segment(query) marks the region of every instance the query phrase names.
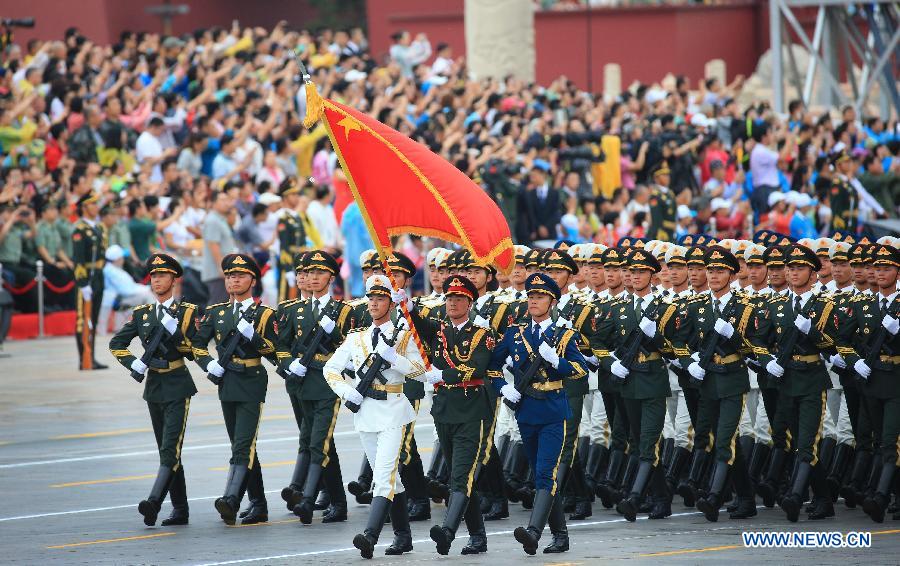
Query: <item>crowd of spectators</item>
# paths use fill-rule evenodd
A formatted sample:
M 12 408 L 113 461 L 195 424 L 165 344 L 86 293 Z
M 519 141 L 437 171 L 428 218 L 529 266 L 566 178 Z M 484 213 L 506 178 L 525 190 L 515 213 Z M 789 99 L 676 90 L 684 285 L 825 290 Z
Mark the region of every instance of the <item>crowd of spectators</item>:
M 750 229 L 771 228 L 800 237 L 831 233 L 833 221 L 829 200 L 835 175 L 844 175 L 858 193 L 858 221 L 897 216 L 900 193 L 898 119 L 859 115 L 852 107 L 815 112 L 793 101 L 787 115 L 778 115 L 763 101 L 741 108 L 736 101 L 741 82 L 675 80 L 672 86 L 643 85 L 605 103 L 603 93 L 585 92 L 563 76 L 547 85 L 530 84 L 515 78 L 470 79 L 464 60 L 445 44 L 433 45 L 425 34 L 396 33 L 387 57 L 373 57 L 362 29 L 307 31 L 281 24 L 273 28 L 210 28 L 180 38 L 125 31 L 114 45 L 97 45 L 73 27 L 61 39 L 8 45 L 3 52 L 0 85 L 0 251 L 4 285 L 21 311 L 34 311 L 36 262 L 43 261 L 48 309 L 70 308 L 73 293 L 71 235 L 77 198 L 92 190 L 102 195 L 102 217 L 116 280 L 124 273 L 143 283 L 142 261 L 159 249 L 178 257 L 187 267 L 184 292 L 200 304 L 221 276 L 219 258 L 238 250 L 253 254 L 264 265 L 277 249 L 277 224 L 284 207 L 278 188 L 297 180 L 305 188 L 296 208 L 306 229 L 309 244 L 343 256 L 345 292 L 360 295 L 358 254 L 372 244 L 322 125 L 304 129 L 305 96 L 297 60 L 303 60 L 321 94 L 353 106 L 428 146 L 475 180 L 500 206 L 518 244 L 566 239 L 612 244 L 622 236 L 645 236 L 655 199 L 654 172 L 664 161 L 670 170 L 668 186 L 677 198 L 677 234 L 713 230 L 723 237 L 744 237 Z M 397 244 L 419 262 L 431 244 L 412 237 Z M 852 165 L 835 171 L 832 156 L 848 152 Z M 270 300 L 275 287 L 269 279 L 262 285 Z

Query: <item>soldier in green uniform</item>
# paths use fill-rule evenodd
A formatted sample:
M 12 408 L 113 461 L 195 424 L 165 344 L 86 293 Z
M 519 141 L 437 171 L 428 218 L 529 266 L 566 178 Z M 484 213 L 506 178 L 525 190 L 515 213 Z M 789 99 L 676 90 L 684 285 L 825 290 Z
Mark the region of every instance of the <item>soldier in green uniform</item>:
M 306 245 L 306 235 L 302 220 L 296 211 L 300 198 L 301 188 L 295 177 L 287 177 L 278 188 L 282 199 L 283 206 L 277 228 L 280 250 L 278 262 L 278 290 L 279 302 L 296 296 L 294 283 L 295 273 L 293 260 L 295 255 L 304 249 Z
M 107 367 L 94 359 L 94 342 L 104 287 L 103 270 L 106 246 L 104 230 L 97 221 L 99 213 L 99 194 L 89 191 L 78 200 L 76 209 L 80 217 L 75 226 L 72 236 L 75 286 L 79 289 L 76 295 L 76 336 L 81 370 L 103 369 Z
M 447 511 L 442 525 L 434 525 L 429 533 L 439 554 L 447 555 L 460 523 L 465 515 L 470 537 L 469 543 L 461 550 L 464 555 L 487 552 L 487 540 L 478 495 L 474 488 L 482 469 L 486 446 L 490 441 L 490 431 L 495 403 L 486 390 L 487 369 L 497 337 L 492 330 L 476 326 L 470 320 L 470 310 L 477 294 L 476 286 L 467 278 L 457 275 L 444 280 L 443 291 L 446 299 L 447 321 L 421 319 L 415 314 L 416 325 L 432 353 L 433 367 L 426 374 L 427 381 L 436 388 L 431 411 L 442 450 L 450 469 Z
M 675 335 L 671 341 L 680 366 L 686 369 L 692 379 L 699 383 L 700 401 L 697 419 L 698 441 L 707 440 L 706 452 L 711 451 L 714 443 L 716 456 L 711 485 L 707 495 L 695 503 L 709 521 L 716 522 L 730 475 L 738 496 L 738 507 L 730 516 L 734 519 L 748 518 L 756 515 L 755 497 L 747 469 L 748 454 L 743 453 L 741 445 L 737 442 L 738 428 L 745 402 L 745 394 L 749 389 L 749 375 L 743 359 L 750 351 L 745 346 L 743 338 L 755 314 L 755 304 L 733 291 L 732 284 L 740 267 L 736 257 L 722 246 L 711 246 L 706 251 L 707 278 L 710 290 L 687 302 L 680 313 Z
M 835 170 L 831 188 L 829 192 L 829 203 L 832 213 L 832 229 L 851 232 L 855 231 L 858 202 L 857 191 L 850 183 L 850 176 L 853 172 L 855 164 L 850 155 L 845 149 L 831 156 L 832 164 Z
M 162 526 L 187 524 L 189 515 L 184 470 L 181 461 L 181 454 L 191 398 L 197 391 L 184 359 L 192 359 L 192 338 L 196 332 L 200 313 L 195 305 L 177 300 L 174 296 L 175 281 L 183 275 L 183 267 L 173 258 L 165 254 L 154 254 L 147 259 L 146 268 L 150 276 L 150 286 L 157 299 L 155 303 L 136 306 L 131 319 L 110 339 L 109 350 L 139 383 L 146 379 L 143 397 L 147 403 L 160 457 L 160 465 L 150 495 L 138 505 L 138 509 L 148 526 L 155 525 L 162 504 L 168 491 L 173 507 L 171 515 L 162 521 Z M 140 339 L 145 349 L 145 355 L 138 359 L 127 349 L 135 337 Z M 146 351 L 152 346 L 156 347 L 154 351 Z
M 809 519 L 820 519 L 833 516 L 834 512 L 826 480 L 827 470 L 819 464 L 818 441 L 822 432 L 825 398 L 830 378 L 819 353 L 834 349 L 835 324 L 832 300 L 826 295 L 816 295 L 812 289 L 820 263 L 814 251 L 801 245 L 792 245 L 785 248 L 785 261 L 792 290 L 789 296 L 773 296 L 757 314 L 757 321 L 750 338 L 761 367 L 778 386 L 777 407 L 771 418 L 773 450 L 766 479 L 757 487 L 764 499 L 774 499 L 781 474 L 789 451 L 796 450 L 797 466 L 788 493 L 780 502 L 790 522 L 797 522 L 807 485 L 811 485 L 814 492 L 814 508 L 809 514 Z
M 232 301 L 208 306 L 192 345 L 192 352 L 198 364 L 217 387 L 232 451 L 224 495 L 215 501 L 215 507 L 226 524 L 234 525 L 246 488 L 254 502 L 250 514 L 244 517 L 245 524 L 268 520 L 260 462 L 256 452 L 257 436 L 268 383 L 267 372 L 262 365 L 262 356 L 276 364 L 275 346 L 277 339 L 275 310 L 255 302 L 251 292 L 260 277 L 260 270 L 253 258 L 245 254 L 229 254 L 223 258 L 221 265 L 225 278 L 225 285 Z M 214 359 L 206 348 L 214 337 L 218 348 L 219 358 Z
M 633 522 L 640 507 L 645 489 L 649 486 L 652 493 L 650 519 L 662 519 L 672 514 L 666 491 L 665 475 L 661 465 L 659 448 L 666 409 L 666 398 L 671 395 L 668 373 L 660 352 L 667 347 L 666 339 L 672 337 L 678 319 L 676 306 L 665 302 L 653 294 L 650 284 L 653 274 L 660 272 L 660 264 L 653 255 L 639 248 L 633 248 L 629 261 L 634 298 L 618 302 L 611 309 L 610 316 L 599 322 L 601 336 L 615 337 L 613 341 L 618 354 L 609 353 L 600 360 L 604 368 L 617 378 L 623 381 L 621 393 L 629 422 L 629 445 L 638 449 L 640 456 L 638 468 L 628 497 L 618 502 L 617 509 L 628 521 Z
M 352 327 L 351 307 L 331 297 L 330 288 L 338 271 L 337 261 L 327 252 L 317 250 L 305 254 L 301 267 L 306 273 L 306 284 L 311 294 L 310 298 L 287 304 L 283 309 L 279 320 L 277 356 L 279 361 L 279 370 L 285 377 L 286 389 L 293 405 L 298 405 L 301 419 L 298 460 L 287 503 L 295 501 L 298 496 L 295 486 L 300 484 L 303 463 L 308 464 L 298 502 L 291 508 L 304 525 L 311 523 L 320 482 L 323 478 L 330 498 L 330 506 L 323 518 L 323 522 L 335 522 L 347 520 L 346 500 L 337 452 L 333 444 L 334 429 L 340 407 L 340 400 L 328 385 L 323 374 L 324 365 Z M 317 333 L 321 334 L 319 349 L 313 353 L 309 351 Z
M 662 161 L 652 173 L 653 181 L 651 188 L 649 204 L 650 208 L 650 225 L 647 231 L 648 237 L 663 241 L 671 241 L 675 233 L 676 223 L 676 205 L 674 193 L 668 188 L 671 180 L 669 166 Z
M 874 492 L 863 500 L 863 509 L 875 522 L 882 523 L 889 502 L 900 455 L 900 383 L 897 378 L 900 373 L 900 306 L 897 282 L 900 265 L 900 250 L 890 245 L 877 244 L 869 252 L 875 270 L 878 293 L 873 295 L 861 294 L 850 301 L 839 329 L 838 352 L 843 359 L 843 364 L 860 378 L 860 386 L 873 428 L 880 436 L 881 468 L 875 472 L 878 478 Z

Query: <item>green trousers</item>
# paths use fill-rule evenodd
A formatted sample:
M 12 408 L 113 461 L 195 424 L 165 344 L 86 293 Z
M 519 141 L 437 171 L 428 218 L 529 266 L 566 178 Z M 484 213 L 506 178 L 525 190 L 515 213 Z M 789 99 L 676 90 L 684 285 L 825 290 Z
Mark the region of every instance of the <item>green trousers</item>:
M 659 464 L 660 458 L 659 447 L 666 411 L 666 398 L 636 399 L 624 399 L 625 408 L 628 415 L 629 431 L 629 453 L 633 453 L 634 446 L 639 448 L 640 461 L 649 461 L 655 466 Z
M 164 403 L 152 402 L 147 402 L 154 434 L 158 448 L 161 466 L 171 468 L 174 472 L 179 470 L 181 463 L 180 459 L 191 398 L 187 398 Z
M 232 456 L 230 460 L 230 465 L 239 465 L 246 464 L 249 468 L 253 468 L 256 457 L 256 444 L 262 410 L 264 403 L 246 402 L 221 401 L 222 410 L 227 432 L 232 446 Z
M 310 464 L 316 464 L 326 467 L 330 460 L 330 454 L 332 454 L 334 430 L 341 404 L 341 398 L 319 400 L 299 400 L 299 410 L 302 420 L 302 425 L 300 429 L 299 451 L 310 451 Z
M 818 445 L 822 435 L 826 406 L 825 402 L 826 390 L 817 393 L 795 396 L 785 394 L 780 391 L 777 403 L 777 409 L 774 417 L 771 421 L 773 448 L 789 451 L 797 449 L 799 461 L 815 465 L 818 461 Z
M 449 488 L 451 492 L 462 492 L 467 496 L 471 496 L 476 469 L 488 440 L 489 432 L 484 419 L 463 423 L 435 423 L 435 428 L 445 460 L 448 462 L 450 470 Z
M 880 431 L 880 448 L 882 452 L 884 463 L 892 462 L 900 466 L 900 454 L 898 454 L 898 443 L 900 443 L 900 398 L 885 399 L 870 397 L 866 397 L 865 400 L 867 404 L 869 417 L 872 422 L 873 428 Z
M 698 406 L 698 428 L 695 432 L 694 446 L 704 449 L 708 452 L 715 449 L 717 461 L 733 464 L 735 456 L 735 447 L 738 429 L 745 401 L 745 394 L 741 394 L 717 399 L 711 399 L 701 396 Z
M 566 420 L 565 436 L 563 442 L 563 452 L 560 462 L 572 465 L 575 457 L 575 451 L 578 441 L 578 433 L 582 416 L 583 404 L 584 399 L 583 395 L 568 395 L 567 399 L 570 409 L 571 417 Z

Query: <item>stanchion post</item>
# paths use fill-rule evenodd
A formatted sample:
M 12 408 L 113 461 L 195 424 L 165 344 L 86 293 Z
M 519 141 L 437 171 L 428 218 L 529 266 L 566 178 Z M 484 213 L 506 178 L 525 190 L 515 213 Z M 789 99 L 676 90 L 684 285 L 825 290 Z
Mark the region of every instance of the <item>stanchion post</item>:
M 45 295 L 44 286 L 44 262 L 41 260 L 37 260 L 36 265 L 37 271 L 36 278 L 38 289 L 38 323 L 39 337 L 43 338 L 45 334 L 44 331 L 44 317 L 45 313 L 44 306 Z
M 717 232 L 716 221 L 715 217 L 711 217 L 709 220 L 710 224 L 710 229 L 711 235 L 713 238 L 717 238 Z

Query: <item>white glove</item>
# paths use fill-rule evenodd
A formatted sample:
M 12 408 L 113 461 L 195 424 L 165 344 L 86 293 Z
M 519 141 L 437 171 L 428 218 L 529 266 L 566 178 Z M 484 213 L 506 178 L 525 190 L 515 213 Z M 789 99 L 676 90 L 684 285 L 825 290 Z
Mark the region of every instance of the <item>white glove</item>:
M 870 376 L 871 370 L 864 360 L 858 360 L 854 365 L 854 370 L 861 376 L 866 379 Z
M 556 322 L 556 326 L 560 328 L 566 328 L 570 329 L 573 328 L 573 324 L 571 320 L 567 318 L 563 317 L 559 317 Z
M 307 367 L 301 364 L 300 359 L 294 359 L 289 365 L 288 370 L 293 374 L 299 377 L 303 377 L 307 372 Z
M 147 372 L 148 366 L 141 361 L 140 359 L 136 358 L 130 366 L 131 370 L 143 375 Z
M 209 362 L 207 368 L 207 372 L 218 377 L 223 377 L 225 369 L 215 360 Z
M 166 330 L 170 335 L 174 335 L 176 333 L 178 326 L 178 320 L 170 316 L 168 312 L 164 312 L 161 321 Z
M 644 316 L 640 321 L 639 326 L 642 332 L 649 338 L 653 338 L 656 333 L 656 323 L 652 320 Z
M 245 319 L 241 318 L 237 325 L 237 330 L 248 340 L 252 340 L 255 333 L 254 328 L 252 323 L 246 321 Z
M 700 361 L 700 353 L 698 352 L 693 352 L 690 357 L 693 361 L 698 362 Z
M 90 285 L 86 285 L 88 286 L 81 287 L 80 290 L 84 301 L 91 301 L 92 297 L 92 289 Z
M 553 368 L 557 368 L 559 363 L 560 359 L 554 348 L 547 343 L 542 341 L 540 344 L 538 351 L 542 358 L 549 363 Z
M 335 326 L 335 322 L 330 318 L 326 315 L 323 315 L 319 321 L 319 326 L 321 326 L 326 333 L 329 334 L 334 330 Z
M 621 379 L 625 379 L 629 375 L 630 371 L 623 365 L 617 360 L 613 362 L 611 368 L 611 372 L 615 375 Z
M 900 331 L 900 320 L 889 315 L 885 315 L 882 321 L 882 326 L 892 335 L 897 335 L 898 331 Z
M 715 331 L 722 336 L 727 339 L 731 338 L 734 332 L 734 328 L 729 322 L 721 318 L 716 320 L 714 327 Z
M 767 363 L 766 367 L 766 371 L 770 374 L 776 377 L 782 377 L 784 373 L 784 369 L 774 360 L 772 360 Z
M 345 401 L 350 402 L 360 407 L 363 402 L 364 398 L 355 388 L 350 388 L 346 393 L 345 398 L 344 396 Z
M 286 272 L 285 273 L 285 278 L 287 282 L 289 287 L 294 287 L 296 284 L 296 273 L 293 271 L 288 271 Z
M 392 302 L 398 304 L 402 302 L 407 300 L 407 296 L 404 289 L 394 290 L 392 288 L 391 294 Z
M 811 320 L 801 315 L 797 315 L 794 322 L 795 326 L 799 330 L 804 334 L 808 334 L 811 328 Z
M 696 362 L 692 362 L 688 367 L 688 371 L 692 377 L 698 380 L 702 381 L 705 376 L 705 370 Z
M 501 396 L 513 403 L 517 403 L 521 400 L 522 394 L 511 384 L 508 383 L 501 388 Z
M 383 360 L 389 364 L 393 365 L 397 359 L 397 354 L 396 350 L 393 346 L 389 346 L 385 341 L 381 340 L 376 348 L 376 352 L 381 356 Z
M 599 364 L 599 359 L 594 355 L 592 355 L 588 357 L 585 357 L 585 361 L 589 364 L 593 366 L 598 366 Z
M 505 366 L 507 366 L 511 368 L 513 367 L 513 360 L 511 356 L 507 356 L 506 360 L 505 361 Z
M 490 322 L 485 318 L 479 315 L 474 318 L 473 324 L 481 328 L 490 329 Z
M 830 358 L 830 362 L 835 366 L 841 369 L 846 369 L 846 362 L 843 357 L 839 354 L 833 354 Z
M 441 369 L 433 368 L 425 373 L 425 377 L 428 384 L 433 385 L 439 384 L 444 382 Z
M 682 369 L 683 369 L 683 367 L 679 359 L 673 359 L 670 364 L 677 368 Z

